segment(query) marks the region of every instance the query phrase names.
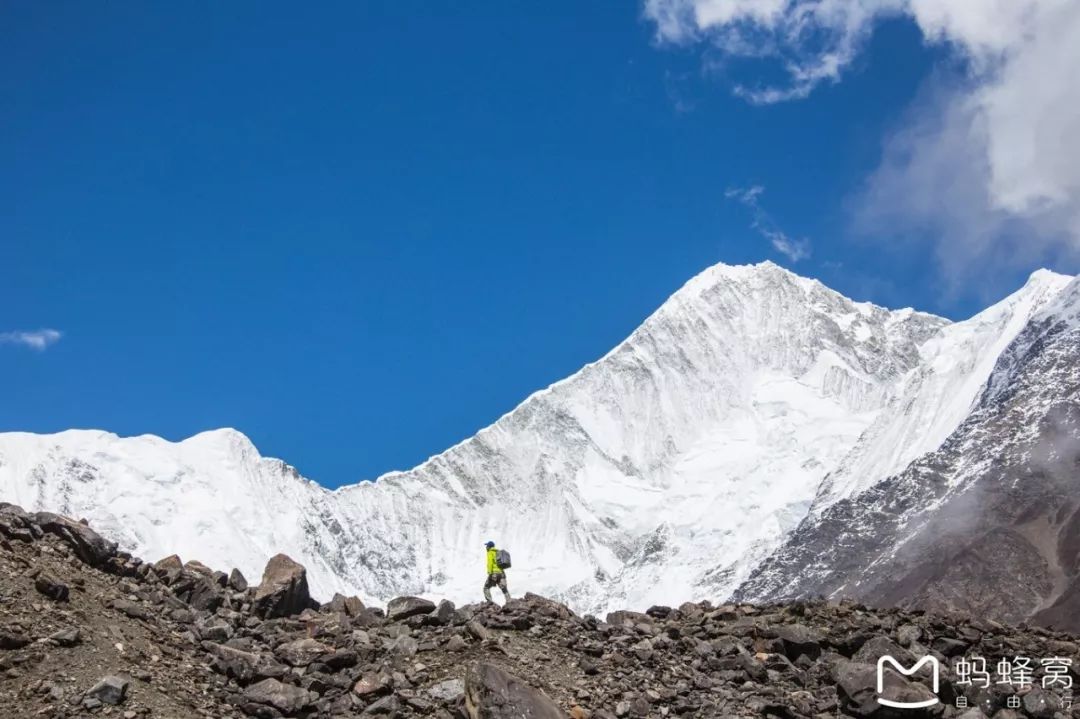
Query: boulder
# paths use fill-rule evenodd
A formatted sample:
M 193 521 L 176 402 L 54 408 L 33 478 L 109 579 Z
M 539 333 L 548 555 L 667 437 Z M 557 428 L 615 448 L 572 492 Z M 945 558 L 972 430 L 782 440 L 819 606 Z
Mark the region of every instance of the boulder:
M 116 599 L 111 602 L 112 608 L 122 613 L 131 618 L 145 620 L 149 619 L 150 613 L 139 603 L 123 599 Z
M 69 628 L 60 630 L 49 635 L 47 638 L 62 647 L 72 647 L 78 645 L 81 641 L 81 633 L 79 629 L 75 628 Z
M 225 597 L 222 589 L 214 579 L 212 573 L 208 574 L 191 569 L 185 568 L 171 581 L 170 585 L 174 595 L 197 610 L 215 611 L 224 604 Z
M 350 617 L 358 617 L 365 611 L 365 607 L 362 601 L 357 597 L 353 596 L 347 597 L 339 593 L 335 593 L 331 601 L 321 608 L 330 612 L 342 613 Z
M 1038 686 L 1036 686 L 1023 696 L 1022 702 L 1024 710 L 1029 716 L 1038 719 L 1049 719 L 1057 714 L 1062 708 L 1062 703 L 1059 697 L 1055 694 L 1045 690 Z
M 466 673 L 465 686 L 465 708 L 470 719 L 565 719 L 565 713 L 549 698 L 520 679 L 491 664 L 481 663 L 470 666 Z
M 465 685 L 463 680 L 454 678 L 442 681 L 428 688 L 428 693 L 434 698 L 444 702 L 451 703 L 455 702 L 464 695 Z
M 652 617 L 642 613 L 628 610 L 619 610 L 606 614 L 606 623 L 616 626 L 621 626 L 625 624 L 630 624 L 635 625 L 641 623 L 650 623 L 653 621 Z
M 178 555 L 174 554 L 155 562 L 152 566 L 155 573 L 166 585 L 170 584 L 177 578 L 178 578 L 183 570 L 183 563 Z
M 436 609 L 436 605 L 430 601 L 422 598 L 411 596 L 404 596 L 391 599 L 387 606 L 387 617 L 393 621 L 399 621 L 404 620 L 410 617 L 430 613 Z
M 190 560 L 183 565 L 184 569 L 209 577 L 213 577 L 214 571 L 204 564 L 196 560 Z
M 0 509 L 0 534 L 14 540 L 30 542 L 40 538 L 43 534 L 40 527 L 35 524 L 32 517 L 20 507 L 6 503 Z
M 274 654 L 283 661 L 293 667 L 305 667 L 316 661 L 321 657 L 329 655 L 335 652 L 333 648 L 314 639 L 306 638 L 285 643 L 275 647 Z
M 269 678 L 248 686 L 244 691 L 244 697 L 248 700 L 255 703 L 270 706 L 287 715 L 295 714 L 309 704 L 312 698 L 307 690 L 288 684 L 284 684 L 276 679 Z
M 396 696 L 390 695 L 377 700 L 366 708 L 362 713 L 366 715 L 386 715 L 397 716 L 401 709 L 401 702 Z
M 265 618 L 275 618 L 298 614 L 313 605 L 309 592 L 305 568 L 284 554 L 277 554 L 269 560 L 264 571 L 261 582 L 255 591 L 253 599 L 253 612 Z
M 456 608 L 454 603 L 443 598 L 435 609 L 429 616 L 430 623 L 437 625 L 445 626 L 451 624 L 454 618 Z
M 35 579 L 35 589 L 43 595 L 54 601 L 68 601 L 69 597 L 69 587 L 55 578 L 50 574 L 42 571 Z
M 30 644 L 32 640 L 20 631 L 13 628 L 0 627 L 0 649 L 9 650 L 20 649 Z
M 830 675 L 839 687 L 841 696 L 847 698 L 847 711 L 858 716 L 891 715 L 890 710 L 877 702 L 877 669 L 875 665 L 839 659 L 833 662 L 830 668 Z M 883 675 L 884 689 L 881 696 L 897 702 L 913 703 L 935 699 L 936 695 L 927 687 L 919 683 L 908 681 L 899 672 L 886 668 Z M 919 717 L 927 715 L 917 710 L 907 710 L 905 716 Z
M 99 567 L 105 565 L 109 559 L 116 554 L 117 543 L 104 539 L 85 524 L 48 512 L 38 512 L 31 516 L 33 521 L 45 532 L 53 534 L 58 537 L 71 547 L 79 559 L 90 566 Z
M 372 697 L 387 693 L 392 689 L 393 681 L 389 674 L 382 673 L 378 674 L 366 674 L 356 681 L 351 691 L 358 696 L 369 701 Z
M 122 676 L 110 675 L 101 679 L 86 693 L 86 697 L 94 699 L 104 704 L 117 705 L 125 700 L 131 680 Z
M 214 656 L 214 668 L 221 673 L 236 680 L 242 685 L 257 680 L 283 677 L 288 671 L 288 667 L 267 656 L 237 648 L 215 644 L 208 647 Z
M 812 659 L 816 659 L 821 653 L 820 644 L 824 636 L 816 630 L 801 624 L 792 624 L 777 627 L 775 631 L 777 636 L 782 642 L 785 654 L 789 659 L 794 661 L 801 655 L 805 655 Z
M 886 636 L 877 635 L 865 641 L 852 657 L 852 661 L 870 664 L 876 664 L 880 657 L 888 655 L 900 662 L 905 666 L 910 666 L 915 660 L 915 656 L 908 650 L 901 647 Z
M 248 583 L 246 579 L 239 569 L 234 568 L 231 571 L 228 578 L 228 587 L 238 592 L 245 592 L 248 588 Z

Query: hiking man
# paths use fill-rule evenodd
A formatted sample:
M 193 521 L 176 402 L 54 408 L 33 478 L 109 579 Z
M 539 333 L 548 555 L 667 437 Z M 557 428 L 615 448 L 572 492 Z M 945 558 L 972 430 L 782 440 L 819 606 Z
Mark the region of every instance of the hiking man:
M 498 586 L 503 593 L 506 600 L 510 599 L 506 583 L 505 569 L 509 568 L 509 554 L 504 551 L 496 549 L 494 542 L 489 540 L 485 543 L 486 551 L 486 564 L 487 578 L 483 590 L 485 600 L 489 603 L 494 603 L 490 591 L 491 587 Z

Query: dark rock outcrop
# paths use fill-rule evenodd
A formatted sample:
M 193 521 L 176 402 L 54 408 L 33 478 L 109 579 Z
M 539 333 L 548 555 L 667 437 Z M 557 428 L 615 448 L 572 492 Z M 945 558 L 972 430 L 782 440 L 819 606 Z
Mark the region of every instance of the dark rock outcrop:
M 263 618 L 274 618 L 297 614 L 313 605 L 309 592 L 305 568 L 284 554 L 278 554 L 270 559 L 264 571 L 260 585 L 256 588 L 253 599 L 254 612 Z

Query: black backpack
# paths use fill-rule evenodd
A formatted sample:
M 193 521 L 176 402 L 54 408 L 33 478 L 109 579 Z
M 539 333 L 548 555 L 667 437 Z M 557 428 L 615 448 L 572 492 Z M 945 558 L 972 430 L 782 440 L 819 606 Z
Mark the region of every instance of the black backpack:
M 503 570 L 511 568 L 512 564 L 509 552 L 503 549 L 497 549 L 495 556 L 495 563 L 498 568 Z

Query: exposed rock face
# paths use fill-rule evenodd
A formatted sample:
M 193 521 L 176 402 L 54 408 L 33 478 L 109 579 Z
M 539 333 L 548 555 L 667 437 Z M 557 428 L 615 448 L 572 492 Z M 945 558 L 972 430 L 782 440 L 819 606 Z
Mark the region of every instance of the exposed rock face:
M 284 554 L 278 554 L 270 559 L 264 571 L 261 583 L 255 591 L 253 600 L 256 613 L 265 618 L 283 617 L 292 614 L 297 614 L 313 605 L 308 588 L 305 568 Z
M 466 674 L 464 694 L 466 709 L 471 719 L 565 719 L 565 713 L 543 693 L 532 688 L 518 678 L 491 664 L 479 663 L 470 667 Z

